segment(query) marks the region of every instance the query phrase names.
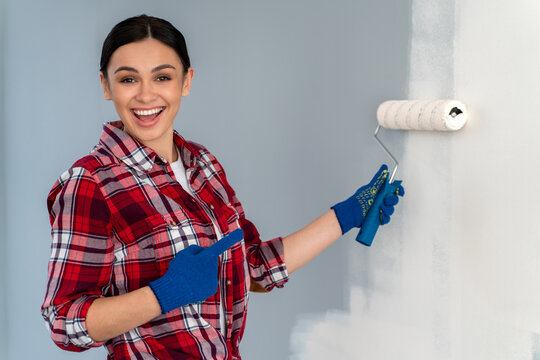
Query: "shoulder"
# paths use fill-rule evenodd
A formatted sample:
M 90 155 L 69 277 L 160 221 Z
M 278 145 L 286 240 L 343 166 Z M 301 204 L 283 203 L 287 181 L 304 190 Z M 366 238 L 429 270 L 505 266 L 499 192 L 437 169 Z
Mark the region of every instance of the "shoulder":
M 96 146 L 91 153 L 75 161 L 70 168 L 63 172 L 58 179 L 56 185 L 62 186 L 67 182 L 71 180 L 87 179 L 92 182 L 99 183 L 100 173 L 109 168 L 116 165 L 117 160 L 114 156 L 110 154 L 104 149 L 98 146 Z
M 65 171 L 58 177 L 48 195 L 48 204 L 51 205 L 59 194 L 59 193 L 68 191 L 71 192 L 88 191 L 89 188 L 93 188 L 98 189 L 102 187 L 98 174 L 104 170 L 109 168 L 116 163 L 116 158 L 97 145 L 91 153 L 77 160 Z
M 74 162 L 71 168 L 82 168 L 88 171 L 89 173 L 94 174 L 103 168 L 107 168 L 117 163 L 117 159 L 105 149 L 98 145 L 93 149 L 91 153 L 81 158 Z
M 205 146 L 199 143 L 189 140 L 184 140 L 189 147 L 191 151 L 209 167 L 223 175 L 225 170 L 215 155 Z
M 210 154 L 210 151 L 203 145 L 194 141 L 190 140 L 184 140 L 189 149 L 196 155 L 202 156 L 201 155 L 206 153 Z

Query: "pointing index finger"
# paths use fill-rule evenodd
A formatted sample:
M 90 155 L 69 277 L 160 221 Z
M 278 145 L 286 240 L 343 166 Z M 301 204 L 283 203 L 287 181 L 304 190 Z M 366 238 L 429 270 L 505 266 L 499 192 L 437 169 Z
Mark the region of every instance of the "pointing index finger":
M 243 232 L 241 229 L 237 229 L 221 239 L 217 242 L 209 247 L 204 251 L 206 255 L 214 256 L 218 256 L 234 245 L 239 242 L 243 239 Z

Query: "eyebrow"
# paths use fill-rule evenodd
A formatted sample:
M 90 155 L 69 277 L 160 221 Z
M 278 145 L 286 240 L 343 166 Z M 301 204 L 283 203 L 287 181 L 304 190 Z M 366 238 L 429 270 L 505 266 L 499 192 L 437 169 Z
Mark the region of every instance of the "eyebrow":
M 154 73 L 165 69 L 169 68 L 175 70 L 177 69 L 173 66 L 169 64 L 162 64 L 152 69 L 151 72 Z M 136 69 L 132 67 L 126 66 L 121 66 L 114 71 L 115 74 L 119 72 L 120 71 L 128 71 L 138 73 L 140 72 Z

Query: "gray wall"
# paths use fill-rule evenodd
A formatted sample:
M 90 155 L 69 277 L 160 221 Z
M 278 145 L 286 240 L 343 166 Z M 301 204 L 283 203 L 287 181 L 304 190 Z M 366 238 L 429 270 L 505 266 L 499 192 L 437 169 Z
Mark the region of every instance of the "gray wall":
M 6 324 L 0 327 L 0 359 L 7 358 L 8 340 L 7 330 L 9 326 L 7 322 L 7 317 L 6 296 L 5 296 L 7 288 L 6 281 L 7 277 L 6 252 L 7 245 L 6 244 L 5 217 L 6 212 L 5 191 L 5 146 L 6 140 L 4 128 L 5 107 L 4 106 L 4 90 L 5 86 L 4 79 L 4 33 L 5 27 L 4 4 L 4 0 L 0 0 L 0 92 L 0 324 Z
M 7 251 L 7 305 L 9 326 L 7 359 L 69 359 L 75 355 L 59 350 L 50 340 L 39 312 L 44 293 L 50 241 L 50 231 L 45 203 L 46 196 L 57 176 L 77 159 L 87 153 L 97 141 L 103 122 L 117 119 L 113 106 L 103 100 L 98 79 L 99 52 L 103 39 L 114 24 L 128 16 L 145 13 L 166 18 L 179 27 L 186 37 L 195 72 L 192 94 L 184 100 L 175 126 L 186 137 L 206 145 L 219 157 L 247 212 L 265 239 L 294 232 L 367 181 L 385 158 L 372 139 L 376 106 L 385 99 L 405 97 L 407 85 L 409 21 L 410 1 L 328 1 L 183 1 L 163 1 L 150 4 L 146 1 L 87 2 L 4 0 L 6 4 L 4 53 L 5 105 L 5 188 Z M 286 288 L 269 294 L 252 296 L 246 334 L 240 350 L 246 359 L 286 359 L 289 355 L 291 328 L 301 314 L 347 308 L 351 278 L 348 253 L 355 234 L 349 234 L 312 262 L 294 274 Z M 103 359 L 104 350 L 93 350 L 76 357 L 82 359 Z M 402 146 L 397 138 L 393 148 Z

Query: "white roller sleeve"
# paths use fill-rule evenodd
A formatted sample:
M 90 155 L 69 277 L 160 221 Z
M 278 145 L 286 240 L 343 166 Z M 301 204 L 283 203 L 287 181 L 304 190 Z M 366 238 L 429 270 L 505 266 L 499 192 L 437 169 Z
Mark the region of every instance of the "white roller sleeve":
M 468 116 L 466 107 L 462 102 L 454 100 L 396 100 L 383 102 L 377 109 L 377 119 L 380 126 L 390 129 L 415 130 L 448 131 L 456 131 L 463 127 L 467 121 Z

